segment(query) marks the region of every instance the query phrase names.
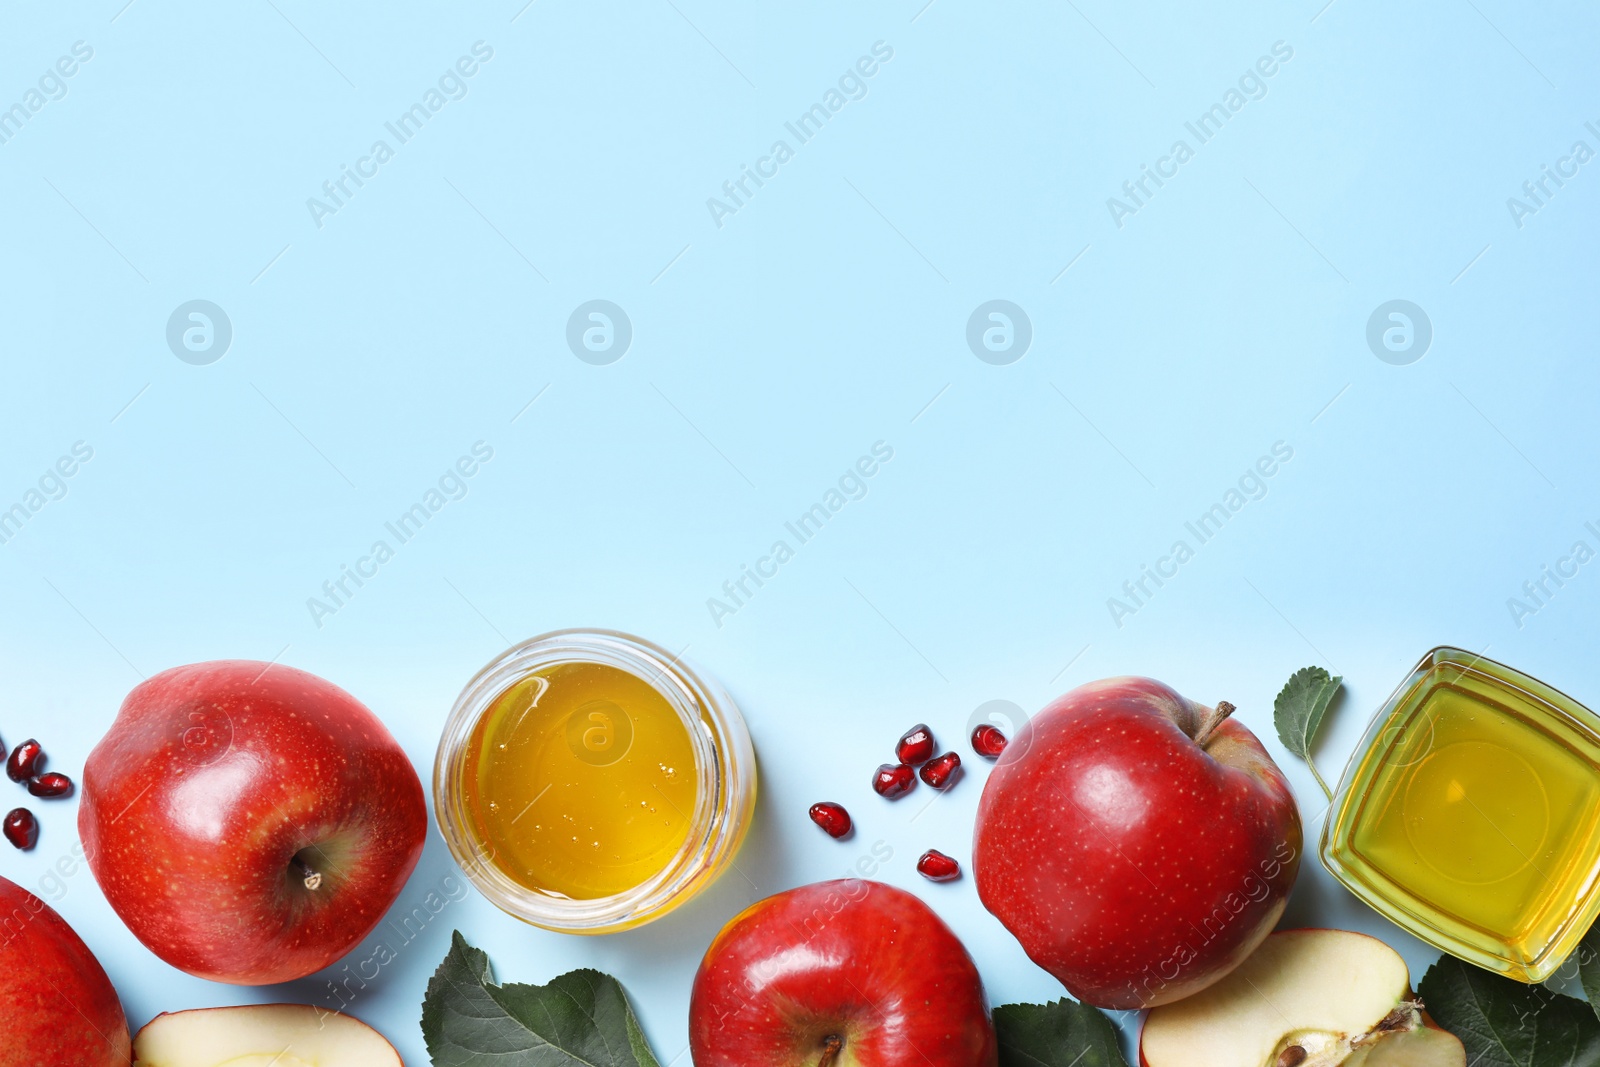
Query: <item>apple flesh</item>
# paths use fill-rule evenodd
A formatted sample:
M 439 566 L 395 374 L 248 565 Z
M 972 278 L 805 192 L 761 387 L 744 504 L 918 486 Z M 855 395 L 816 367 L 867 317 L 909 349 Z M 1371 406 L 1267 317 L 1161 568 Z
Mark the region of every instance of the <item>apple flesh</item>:
M 974 878 L 982 903 L 1010 930 L 1033 960 L 1060 980 L 1077 999 L 1106 1009 L 1146 1008 L 1187 997 L 1229 973 L 1266 937 L 1281 915 L 1301 862 L 1301 823 L 1287 780 L 1254 735 L 1233 718 L 1231 705 L 1201 706 L 1152 679 L 1126 677 L 1090 683 L 1060 697 L 1022 727 L 997 761 L 979 802 L 974 847 Z
M 133 1043 L 134 1067 L 404 1067 L 398 1053 L 381 1034 L 350 1016 L 300 1004 L 269 1004 L 192 1010 L 158 1015 L 140 1030 Z
M 111 729 L 89 755 L 83 772 L 79 827 L 93 871 L 111 905 L 136 937 L 161 959 L 198 977 L 237 984 L 267 984 L 297 979 L 333 963 L 371 931 L 397 896 L 421 854 L 428 819 L 421 784 L 406 754 L 377 717 L 345 691 L 313 675 L 280 665 L 243 661 L 220 661 L 169 669 L 141 683 L 128 695 Z
M 1455 1036 L 1435 1027 L 1427 1026 L 1396 1032 L 1357 1048 L 1343 1062 L 1344 1067 L 1466 1067 L 1465 1047 Z M 1314 1061 L 1306 1060 L 1301 1065 L 1315 1067 Z
M 1426 1026 L 1420 1005 L 1411 995 L 1407 966 L 1397 952 L 1374 937 L 1346 931 L 1313 929 L 1275 932 L 1232 973 L 1191 998 L 1151 1010 L 1140 1035 L 1140 1058 L 1144 1067 L 1466 1067 L 1465 1047 L 1452 1034 Z
M 0 1067 L 36 1067 L 40 1064 L 71 1064 L 77 1067 L 126 1067 L 129 1063 L 129 1030 L 116 993 L 100 963 L 64 919 L 40 899 L 9 880 L 0 877 Z
M 977 969 L 955 934 L 917 896 L 881 883 L 846 878 L 799 887 L 757 902 L 728 923 L 710 945 L 693 983 L 689 1021 L 691 1058 L 699 1067 L 996 1067 L 997 1045 Z

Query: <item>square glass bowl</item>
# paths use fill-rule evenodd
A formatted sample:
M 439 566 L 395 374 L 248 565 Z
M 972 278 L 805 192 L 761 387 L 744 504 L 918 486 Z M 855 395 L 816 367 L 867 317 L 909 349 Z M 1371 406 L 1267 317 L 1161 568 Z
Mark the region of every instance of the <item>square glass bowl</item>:
M 1600 718 L 1566 695 L 1509 667 L 1459 649 L 1442 646 L 1427 653 L 1377 713 L 1341 777 L 1321 841 L 1321 860 L 1338 880 L 1375 910 L 1420 939 L 1474 964 L 1531 984 L 1548 978 L 1580 941 L 1600 911 Z

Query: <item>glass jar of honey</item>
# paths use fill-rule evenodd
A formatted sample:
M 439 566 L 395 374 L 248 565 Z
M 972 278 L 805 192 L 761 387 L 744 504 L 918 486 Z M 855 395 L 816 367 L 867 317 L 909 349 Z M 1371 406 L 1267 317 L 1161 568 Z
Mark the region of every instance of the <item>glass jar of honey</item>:
M 543 928 L 574 933 L 603 933 L 635 927 L 664 915 L 713 880 L 730 864 L 750 823 L 756 792 L 756 759 L 742 716 L 724 690 L 662 649 L 637 637 L 608 630 L 564 630 L 534 638 L 502 653 L 467 683 L 448 717 L 437 755 L 433 783 L 436 820 L 455 859 L 482 893 L 507 913 Z
M 1443 647 L 1429 651 L 1378 712 L 1343 774 L 1322 836 L 1321 857 L 1332 874 L 1361 899 L 1413 935 L 1469 962 L 1525 982 L 1540 982 L 1554 973 L 1600 913 L 1600 718 L 1571 698 L 1516 670 L 1459 649 Z

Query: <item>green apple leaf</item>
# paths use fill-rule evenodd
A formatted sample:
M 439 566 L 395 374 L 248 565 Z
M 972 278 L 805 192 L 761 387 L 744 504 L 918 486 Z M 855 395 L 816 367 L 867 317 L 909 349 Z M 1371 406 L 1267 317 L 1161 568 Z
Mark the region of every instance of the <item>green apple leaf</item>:
M 1553 992 L 1542 985 L 1528 985 L 1475 967 L 1447 955 L 1431 966 L 1419 985 L 1419 994 L 1437 1023 L 1463 1041 L 1468 1063 L 1476 1067 L 1592 1067 L 1600 1062 L 1600 1021 L 1583 1001 Z
M 1014 1004 L 997 1007 L 992 1013 L 999 1046 L 999 1067 L 1127 1067 L 1116 1027 L 1104 1013 L 1094 1007 L 1064 999 L 1044 1004 Z
M 421 1026 L 433 1067 L 652 1067 L 659 1067 L 620 983 L 608 975 L 587 968 L 566 973 L 543 985 L 494 983 L 487 954 L 469 945 L 457 930 L 450 950 L 429 983 L 422 1008 Z
M 1290 753 L 1305 760 L 1315 779 L 1331 800 L 1332 792 L 1317 770 L 1310 754 L 1312 743 L 1331 702 L 1342 684 L 1342 676 L 1331 676 L 1324 668 L 1313 666 L 1296 671 L 1276 697 L 1274 708 L 1274 721 L 1280 740 Z

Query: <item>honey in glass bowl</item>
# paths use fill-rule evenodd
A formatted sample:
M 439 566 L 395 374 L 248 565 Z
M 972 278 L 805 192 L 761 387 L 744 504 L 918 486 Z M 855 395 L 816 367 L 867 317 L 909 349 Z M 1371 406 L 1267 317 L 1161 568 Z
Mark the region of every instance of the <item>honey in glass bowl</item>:
M 1378 712 L 1341 778 L 1324 832 L 1320 855 L 1332 874 L 1368 904 L 1422 940 L 1484 968 L 1527 982 L 1540 982 L 1554 973 L 1600 913 L 1600 719 L 1574 700 L 1519 671 L 1461 650 L 1442 646 L 1428 653 Z
M 669 702 L 646 680 L 608 664 L 568 662 L 542 668 L 508 688 L 479 720 L 471 738 L 465 771 L 466 804 L 480 838 L 491 845 L 509 877 L 532 890 L 579 900 L 622 893 L 662 869 L 688 838 L 699 778 L 690 734 Z
M 473 883 L 503 910 L 536 925 L 569 932 L 596 933 L 629 928 L 664 915 L 706 885 L 729 864 L 748 826 L 755 799 L 755 757 L 742 718 L 726 692 L 656 646 L 630 635 L 601 630 L 568 630 L 542 636 L 512 648 L 485 667 L 464 689 L 446 725 L 434 769 L 435 816 L 454 856 Z

